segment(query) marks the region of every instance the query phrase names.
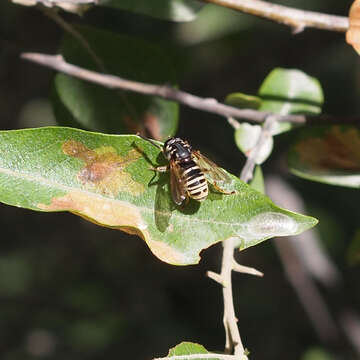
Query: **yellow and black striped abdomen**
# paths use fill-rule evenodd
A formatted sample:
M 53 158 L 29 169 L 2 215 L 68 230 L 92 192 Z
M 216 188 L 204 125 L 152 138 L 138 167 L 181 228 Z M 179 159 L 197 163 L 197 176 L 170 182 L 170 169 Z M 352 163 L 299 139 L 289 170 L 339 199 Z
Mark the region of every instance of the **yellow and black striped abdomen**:
M 208 194 L 208 186 L 207 182 L 203 173 L 199 167 L 194 161 L 190 161 L 186 166 L 180 166 L 183 168 L 182 179 L 184 183 L 188 196 L 198 201 L 202 201 L 205 200 Z

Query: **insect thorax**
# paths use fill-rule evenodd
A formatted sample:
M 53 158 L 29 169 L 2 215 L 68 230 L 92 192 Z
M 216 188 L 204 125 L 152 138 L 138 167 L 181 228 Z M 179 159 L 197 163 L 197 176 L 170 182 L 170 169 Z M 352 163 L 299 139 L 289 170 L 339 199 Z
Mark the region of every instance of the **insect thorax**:
M 191 155 L 192 149 L 190 145 L 185 141 L 179 138 L 170 138 L 165 142 L 164 147 L 164 153 L 165 157 L 169 160 L 184 161 L 191 160 Z

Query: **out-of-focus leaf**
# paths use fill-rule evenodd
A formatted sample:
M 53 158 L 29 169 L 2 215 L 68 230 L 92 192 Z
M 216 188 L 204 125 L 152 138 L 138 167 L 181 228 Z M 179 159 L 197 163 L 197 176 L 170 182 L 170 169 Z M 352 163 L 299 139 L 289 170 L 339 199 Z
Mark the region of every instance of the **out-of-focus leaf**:
M 204 4 L 199 1 L 195 0 L 145 0 L 100 0 L 99 5 L 102 5 L 126 10 L 151 16 L 157 18 L 181 22 L 182 21 L 192 21 Z
M 315 347 L 306 351 L 304 355 L 301 358 L 301 360 L 334 360 L 334 357 L 329 353 L 323 349 L 321 348 L 315 348 Z
M 259 97 L 237 92 L 238 93 L 233 93 L 226 96 L 225 101 L 226 104 L 237 107 L 241 108 L 258 109 L 261 105 L 261 100 Z
M 209 3 L 203 8 L 194 21 L 183 23 L 178 25 L 175 30 L 177 38 L 183 45 L 192 46 L 198 45 L 217 40 L 223 39 L 229 35 L 247 31 L 253 26 L 256 21 L 254 18 L 240 13 L 228 8 Z
M 235 141 L 239 149 L 247 156 L 249 155 L 256 145 L 259 139 L 261 133 L 262 127 L 258 125 L 251 125 L 247 123 L 241 123 L 235 131 Z M 268 157 L 271 153 L 273 148 L 273 138 L 269 136 L 263 144 L 260 150 L 256 159 L 256 164 L 262 164 Z
M 57 74 L 54 80 L 52 101 L 56 118 L 59 124 L 69 126 L 110 133 L 133 133 L 146 131 L 149 136 L 156 139 L 165 139 L 176 132 L 178 120 L 178 104 L 156 97 L 141 95 L 129 92 L 112 90 L 62 74 Z M 102 61 L 108 73 L 133 80 L 158 84 L 170 84 L 175 85 L 175 77 L 173 68 L 165 54 L 153 46 L 142 40 L 85 27 L 76 28 L 88 42 L 91 48 Z M 79 43 L 73 36 L 65 35 L 61 49 L 62 54 L 68 62 L 96 71 L 101 71 L 87 51 Z
M 30 282 L 31 274 L 31 270 L 28 263 L 20 256 L 7 256 L 5 257 L 0 257 L 0 293 L 7 295 L 12 296 L 20 294 L 24 292 L 28 289 Z
M 359 27 L 360 21 L 360 2 L 359 0 L 355 0 L 352 5 L 350 9 L 349 16 L 349 28 L 346 33 L 346 42 L 352 46 L 359 55 L 360 53 L 360 25 Z
M 358 230 L 352 240 L 349 246 L 347 255 L 348 259 L 348 263 L 351 265 L 359 265 L 360 263 L 360 230 Z
M 254 174 L 252 179 L 250 183 L 249 184 L 252 188 L 259 192 L 263 194 L 265 194 L 265 187 L 263 173 L 261 167 L 262 166 L 257 165 L 255 168 Z
M 350 126 L 343 126 L 335 125 L 333 126 L 315 126 L 302 129 L 297 140 L 292 145 L 289 152 L 289 165 L 292 172 L 297 175 L 311 180 L 336 185 L 359 188 L 360 184 L 360 133 L 357 128 Z
M 291 69 L 276 68 L 270 72 L 263 82 L 259 90 L 258 95 L 261 99 L 260 111 L 267 111 L 283 115 L 294 114 L 317 114 L 321 113 L 321 109 L 324 101 L 322 88 L 318 80 L 310 76 L 299 70 Z M 271 132 L 275 135 L 290 129 L 294 126 L 287 123 L 277 123 L 277 127 Z
M 67 128 L 58 128 L 54 127 L 0 132 L 0 201 L 7 204 L 40 211 L 69 211 L 99 225 L 125 231 L 142 237 L 156 256 L 166 262 L 179 265 L 193 264 L 199 261 L 199 251 L 230 237 L 238 237 L 241 250 L 275 236 L 286 236 L 298 234 L 315 225 L 316 219 L 278 208 L 268 198 L 233 176 L 231 187 L 237 194 L 227 195 L 220 193 L 210 186 L 209 197 L 201 203 L 193 200 L 182 206 L 176 206 L 169 198 L 169 175 L 154 173 L 152 167 L 166 163 L 162 153 L 152 144 L 134 135 L 105 135 Z M 159 196 L 163 201 L 156 201 Z

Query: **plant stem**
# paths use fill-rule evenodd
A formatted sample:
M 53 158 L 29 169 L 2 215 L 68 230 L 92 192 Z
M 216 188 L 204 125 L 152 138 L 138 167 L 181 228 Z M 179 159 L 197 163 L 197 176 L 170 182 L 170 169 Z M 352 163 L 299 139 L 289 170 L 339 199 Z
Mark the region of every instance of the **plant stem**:
M 241 340 L 239 329 L 237 323 L 238 321 L 235 314 L 233 299 L 232 284 L 232 277 L 234 246 L 234 238 L 228 238 L 223 243 L 223 253 L 221 274 L 220 274 L 223 280 L 223 285 L 224 313 L 223 320 L 226 336 L 225 353 L 233 353 L 241 359 L 247 359 L 246 355 L 244 354 L 245 350 Z
M 324 14 L 323 13 L 308 11 L 292 8 L 259 0 L 201 0 L 204 2 L 210 3 L 229 8 L 256 16 L 287 25 L 293 28 L 296 32 L 300 32 L 307 27 L 309 27 L 338 32 L 346 32 L 349 26 L 349 22 L 347 17 Z
M 231 106 L 223 104 L 212 98 L 203 98 L 177 89 L 167 85 L 160 85 L 143 83 L 122 78 L 117 76 L 99 73 L 67 63 L 61 55 L 49 55 L 37 53 L 23 53 L 21 57 L 27 60 L 56 70 L 74 77 L 100 85 L 112 89 L 119 89 L 143 94 L 156 96 L 182 104 L 196 109 L 223 116 L 227 119 L 231 117 L 239 119 L 243 119 L 258 123 L 263 123 L 270 113 L 251 109 L 241 109 Z M 327 124 L 331 123 L 352 124 L 360 125 L 360 119 L 358 116 L 350 117 L 331 116 L 323 115 L 277 115 L 277 121 L 284 122 L 289 122 L 295 124 Z

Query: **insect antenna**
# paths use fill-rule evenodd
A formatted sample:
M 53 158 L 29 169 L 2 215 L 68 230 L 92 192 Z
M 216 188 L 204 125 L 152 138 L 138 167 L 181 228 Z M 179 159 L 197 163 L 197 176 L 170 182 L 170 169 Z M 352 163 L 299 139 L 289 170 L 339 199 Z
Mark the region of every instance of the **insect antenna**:
M 155 143 L 152 139 L 147 138 L 143 136 L 139 133 L 135 134 L 144 140 L 149 142 L 158 148 L 162 150 L 162 148 L 159 144 Z

